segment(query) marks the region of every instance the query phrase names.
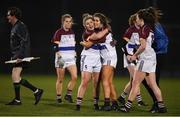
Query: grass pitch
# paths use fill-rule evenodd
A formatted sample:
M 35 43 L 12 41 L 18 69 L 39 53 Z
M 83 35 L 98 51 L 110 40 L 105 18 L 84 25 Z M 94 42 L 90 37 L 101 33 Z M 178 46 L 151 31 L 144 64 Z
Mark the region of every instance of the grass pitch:
M 161 78 L 160 84 L 164 100 L 166 105 L 168 109 L 168 113 L 160 114 L 161 113 L 152 114 L 147 111 L 151 108 L 152 102 L 152 100 L 146 90 L 142 85 L 141 90 L 141 92 L 143 99 L 149 105 L 146 107 L 138 107 L 136 101 L 133 102 L 133 106 L 132 111 L 128 112 L 130 113 L 125 113 L 113 111 L 108 112 L 100 111 L 94 111 L 93 108 L 92 86 L 92 82 L 90 82 L 87 91 L 83 100 L 81 111 L 75 111 L 75 103 L 74 103 L 70 104 L 67 102 L 63 100 L 63 104 L 56 104 L 56 97 L 55 88 L 56 76 L 54 75 L 27 75 L 25 74 L 22 76 L 36 86 L 40 88 L 44 89 L 44 94 L 42 97 L 42 99 L 38 105 L 33 105 L 34 103 L 34 98 L 33 93 L 29 90 L 22 86 L 21 87 L 21 97 L 22 105 L 18 106 L 10 106 L 4 105 L 13 99 L 14 95 L 14 91 L 11 78 L 11 77 L 10 73 L 9 75 L 0 75 L 0 116 L 123 116 L 152 116 L 156 115 L 161 116 L 179 116 L 180 114 L 180 98 L 179 100 L 180 95 L 179 91 L 180 85 L 180 78 Z M 114 81 L 116 88 L 118 96 L 122 92 L 125 85 L 128 82 L 129 78 L 127 77 L 123 77 L 119 76 L 114 78 Z M 77 90 L 80 83 L 80 76 L 73 92 L 73 96 L 74 102 L 76 102 L 76 100 Z M 69 78 L 70 80 L 69 76 L 66 76 L 63 87 L 63 95 L 62 93 L 63 99 L 66 91 L 66 88 Z M 100 103 L 101 106 L 103 103 L 103 92 L 101 92 Z

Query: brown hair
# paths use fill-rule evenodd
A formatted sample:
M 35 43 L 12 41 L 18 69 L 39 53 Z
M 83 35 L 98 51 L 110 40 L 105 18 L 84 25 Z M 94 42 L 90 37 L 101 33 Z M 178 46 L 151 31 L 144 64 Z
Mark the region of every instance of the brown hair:
M 130 16 L 128 20 L 130 26 L 134 25 L 134 23 L 136 20 L 136 15 L 138 14 L 134 14 Z
M 149 25 L 153 30 L 156 22 L 156 19 L 154 15 L 151 13 L 146 10 L 148 9 L 140 9 L 137 13 L 140 19 L 143 19 L 145 24 Z
M 161 18 L 163 14 L 162 11 L 154 7 L 149 7 L 148 6 L 147 11 L 153 15 L 155 17 L 156 21 L 157 22 L 158 22 L 160 18 Z
M 14 16 L 18 19 L 21 19 L 22 15 L 22 12 L 19 8 L 15 7 L 11 7 L 7 9 L 9 10 L 7 11 L 11 14 L 6 14 L 9 15 Z
M 111 32 L 111 26 L 109 25 L 110 21 L 110 19 L 103 14 L 101 13 L 96 13 L 92 16 L 97 17 L 100 19 L 101 25 L 102 23 L 104 27 L 109 29 Z

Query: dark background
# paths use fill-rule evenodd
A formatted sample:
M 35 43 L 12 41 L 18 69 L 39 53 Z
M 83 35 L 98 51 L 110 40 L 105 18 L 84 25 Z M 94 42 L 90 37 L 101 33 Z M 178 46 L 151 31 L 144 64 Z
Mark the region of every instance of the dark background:
M 9 44 L 9 36 L 11 28 L 11 25 L 7 23 L 6 16 L 7 8 L 13 6 L 19 7 L 22 11 L 23 15 L 22 20 L 28 27 L 30 33 L 31 39 L 32 52 L 32 56 L 39 56 L 42 58 L 39 60 L 33 61 L 27 72 L 31 74 L 55 74 L 54 63 L 54 55 L 52 51 L 52 47 L 50 42 L 55 31 L 61 26 L 60 22 L 60 18 L 62 14 L 69 13 L 73 16 L 75 24 L 73 28 L 76 35 L 77 45 L 77 51 L 78 57 L 77 61 L 79 70 L 79 56 L 82 48 L 79 44 L 81 37 L 83 27 L 82 26 L 82 17 L 81 17 L 83 13 L 88 13 L 92 14 L 96 12 L 100 12 L 104 14 L 111 19 L 111 24 L 113 32 L 114 38 L 118 41 L 117 50 L 118 58 L 118 62 L 116 71 L 116 75 L 123 75 L 127 73 L 125 69 L 123 69 L 122 58 L 122 54 L 121 50 L 119 46 L 121 42 L 123 34 L 128 26 L 128 19 L 130 15 L 134 13 L 141 8 L 145 8 L 152 5 L 156 6 L 163 11 L 164 14 L 161 22 L 165 27 L 170 40 L 169 46 L 168 53 L 164 61 L 162 72 L 163 70 L 163 75 L 172 77 L 176 76 L 180 76 L 179 62 L 180 58 L 179 51 L 178 53 L 180 41 L 178 31 L 180 34 L 180 17 L 179 13 L 180 9 L 176 1 L 162 0 L 106 0 L 53 0 L 49 1 L 41 0 L 1 0 L 0 3 L 0 74 L 9 73 L 11 72 L 11 65 L 5 65 L 3 61 L 9 60 L 11 56 Z

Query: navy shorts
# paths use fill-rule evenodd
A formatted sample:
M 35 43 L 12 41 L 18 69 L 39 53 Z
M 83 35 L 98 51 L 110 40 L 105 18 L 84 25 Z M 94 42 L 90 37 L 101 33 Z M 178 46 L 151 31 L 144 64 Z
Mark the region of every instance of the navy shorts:
M 24 68 L 28 68 L 29 64 L 29 62 L 26 62 L 24 61 L 16 64 L 14 64 L 13 68 L 18 67 L 22 67 L 24 70 Z

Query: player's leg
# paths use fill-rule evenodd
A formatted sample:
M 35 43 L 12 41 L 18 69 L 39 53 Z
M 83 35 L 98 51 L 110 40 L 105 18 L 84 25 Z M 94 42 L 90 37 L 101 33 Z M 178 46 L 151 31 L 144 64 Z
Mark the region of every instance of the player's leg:
M 88 86 L 89 81 L 91 78 L 91 72 L 90 72 L 85 71 L 81 72 L 81 83 L 78 89 L 77 98 L 76 106 L 76 110 L 78 110 L 79 112 L 81 105 L 82 101 L 85 93 Z
M 152 106 L 152 109 L 151 107 L 150 112 L 154 110 L 157 110 L 156 104 L 157 100 L 155 95 L 153 91 L 149 86 L 147 83 L 146 79 L 145 78 L 142 82 L 144 86 L 150 95 L 154 103 Z
M 35 100 L 35 104 L 34 102 L 35 105 L 38 104 L 41 98 L 43 93 L 43 89 L 38 88 L 32 84 L 27 80 L 22 78 L 20 82 L 20 84 L 29 89 L 33 91 L 34 92 Z M 25 62 L 22 62 L 17 65 L 15 66 L 21 66 L 23 70 L 24 69 L 27 68 L 29 63 Z
M 161 91 L 156 82 L 156 80 L 155 73 L 153 72 L 151 73 L 149 73 L 149 75 L 146 79 L 148 84 L 149 84 L 150 87 L 153 91 L 156 97 L 157 101 L 157 103 L 156 101 L 158 109 L 157 112 L 163 113 L 167 112 L 167 110 L 164 104 L 162 97 Z M 154 112 L 155 111 L 151 112 L 154 113 Z
M 114 68 L 113 68 L 110 74 L 111 74 L 111 76 L 109 80 L 110 86 L 110 94 L 112 105 L 111 104 L 111 109 L 116 110 L 119 108 L 117 100 L 117 95 L 115 87 L 113 82 L 114 72 Z
M 119 100 L 120 104 L 124 105 L 125 103 L 125 99 L 126 97 L 129 93 L 131 89 L 132 84 L 131 86 L 132 83 L 132 79 L 134 72 L 134 66 L 129 65 L 128 67 L 127 65 L 128 72 L 129 70 L 130 79 L 128 83 L 126 85 L 123 91 L 119 97 L 118 98 L 118 102 Z
M 76 65 L 69 65 L 71 66 L 67 67 L 67 69 L 69 72 L 71 76 L 71 79 L 68 84 L 67 88 L 67 92 L 65 96 L 65 98 L 68 102 L 73 103 L 72 96 L 72 90 L 74 89 L 77 79 L 77 69 Z
M 12 79 L 14 87 L 15 94 L 15 98 L 10 102 L 6 105 L 21 105 L 20 94 L 20 83 L 21 77 L 20 76 L 22 69 L 22 67 L 14 67 L 12 70 Z
M 100 72 L 93 72 L 92 76 L 93 82 L 93 96 L 94 104 L 94 108 L 95 110 L 99 110 L 99 105 L 98 104 L 99 100 L 100 88 L 100 79 L 99 81 L 100 76 Z
M 103 105 L 102 110 L 109 111 L 111 110 L 110 101 L 110 86 L 109 79 L 111 76 L 110 72 L 111 73 L 113 69 L 111 66 L 107 65 L 103 65 L 102 70 L 102 79 L 101 77 L 102 81 L 103 88 L 104 92 L 103 90 L 104 94 L 104 107 Z
M 62 101 L 62 94 L 63 82 L 64 78 L 65 70 L 64 68 L 56 68 L 57 77 L 56 84 L 56 97 L 57 103 L 61 103 Z
M 130 109 L 132 105 L 132 103 L 137 95 L 139 90 L 140 90 L 140 85 L 142 81 L 145 77 L 145 72 L 140 71 L 136 70 L 135 71 L 132 83 L 132 87 L 129 95 L 128 100 L 125 104 L 125 106 L 121 108 L 121 111 L 126 112 L 128 112 Z

